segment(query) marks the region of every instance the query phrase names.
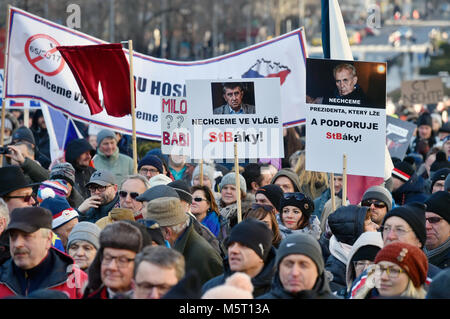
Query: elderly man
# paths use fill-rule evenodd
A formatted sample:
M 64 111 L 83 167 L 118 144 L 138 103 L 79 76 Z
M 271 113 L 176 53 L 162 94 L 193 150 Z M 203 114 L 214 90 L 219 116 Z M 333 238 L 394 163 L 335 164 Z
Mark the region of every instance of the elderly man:
M 96 254 L 100 246 L 99 242 L 99 238 L 101 230 L 98 226 L 92 223 L 88 222 L 78 222 L 72 229 L 69 235 L 66 248 L 69 255 L 73 258 L 75 262 L 82 270 L 86 271 L 93 261 Z
M 147 178 L 147 180 L 159 174 L 164 174 L 164 171 L 163 164 L 160 158 L 155 155 L 150 154 L 145 156 L 138 162 L 138 173 L 143 176 Z
M 316 239 L 308 234 L 303 234 L 299 233 L 288 236 L 280 243 L 276 258 L 276 265 L 277 269 L 272 282 L 271 290 L 257 299 L 338 299 L 331 291 L 329 285 L 327 276 L 325 274 L 324 263 L 320 246 Z
M 226 104 L 218 107 L 213 110 L 213 114 L 255 114 L 255 106 L 253 105 L 243 103 L 244 91 L 242 83 L 236 82 L 229 82 L 223 84 L 223 99 L 225 100 Z
M 180 199 L 175 197 L 161 197 L 149 201 L 144 219 L 151 219 L 156 221 L 160 226 L 165 239 L 170 243 L 171 247 L 178 251 L 184 256 L 186 263 L 186 269 L 195 268 L 200 275 L 200 279 L 202 283 L 223 272 L 221 257 L 218 252 L 214 250 L 208 242 L 195 231 L 193 224 L 181 205 Z
M 52 236 L 52 214 L 46 209 L 38 207 L 15 208 L 11 213 L 11 219 L 7 229 L 9 236 L 11 258 L 0 267 L 0 298 L 15 295 L 26 296 L 35 291 L 42 289 L 49 289 L 66 292 L 71 299 L 79 299 L 82 295 L 82 290 L 87 280 L 87 274 L 74 265 L 73 259 L 51 246 Z
M 427 236 L 425 245 L 426 247 L 426 253 L 430 263 L 433 264 L 442 269 L 450 267 L 450 193 L 442 191 L 433 193 L 425 202 L 427 208 L 426 211 L 426 228 Z
M 97 153 L 94 157 L 93 160 L 95 167 L 99 170 L 107 170 L 111 172 L 115 177 L 116 181 L 120 182 L 125 176 L 133 174 L 133 159 L 130 157 L 119 152 L 119 148 L 117 146 L 117 142 L 116 135 L 110 130 L 105 129 L 100 131 L 97 135 L 97 144 L 98 146 Z
M 120 185 L 118 195 L 119 193 L 119 197 L 120 207 L 129 209 L 133 211 L 134 220 L 138 220 L 143 218 L 142 211 L 143 206 L 142 202 L 138 201 L 137 197 L 144 193 L 148 189 L 151 187 L 148 181 L 144 176 L 140 175 L 131 175 L 124 178 Z
M 37 184 L 30 184 L 26 179 L 21 169 L 17 166 L 9 166 L 0 168 L 0 197 L 4 200 L 7 205 L 9 212 L 16 208 L 23 207 L 33 206 L 37 202 L 33 196 L 33 188 L 31 188 Z
M 111 210 L 119 205 L 119 197 L 117 193 L 118 186 L 115 182 L 115 178 L 109 171 L 103 170 L 99 170 L 92 174 L 89 182 L 86 186 L 90 192 L 91 196 L 84 201 L 78 208 L 80 214 L 79 221 L 87 221 L 95 223 L 98 220 L 108 215 Z
M 162 246 L 147 246 L 136 256 L 135 261 L 134 276 L 133 281 L 134 299 L 159 299 L 163 296 L 184 277 L 185 271 L 185 261 L 183 255 L 176 250 Z
M 392 201 L 393 201 L 391 193 L 384 187 L 380 186 L 373 186 L 366 190 L 362 197 L 361 202 L 361 206 L 369 207 L 370 212 L 371 216 L 371 220 L 375 223 L 380 226 L 383 219 L 388 211 L 392 210 Z

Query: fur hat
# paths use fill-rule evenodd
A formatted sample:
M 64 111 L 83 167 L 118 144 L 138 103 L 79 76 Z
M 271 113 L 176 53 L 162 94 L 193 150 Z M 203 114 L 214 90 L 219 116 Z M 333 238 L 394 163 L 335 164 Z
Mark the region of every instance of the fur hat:
M 108 225 L 101 231 L 100 236 L 100 248 L 109 248 L 124 249 L 133 251 L 137 253 L 142 249 L 142 236 L 140 230 L 136 227 L 126 222 L 122 221 L 118 221 Z
M 241 272 L 237 272 L 230 276 L 226 279 L 224 284 L 217 286 L 208 290 L 203 294 L 202 299 L 253 299 L 253 292 L 254 288 L 250 277 L 246 274 Z
M 428 261 L 426 256 L 422 250 L 415 246 L 402 242 L 396 242 L 386 246 L 378 252 L 375 259 L 375 263 L 377 264 L 382 261 L 389 261 L 401 267 L 408 275 L 415 287 L 419 287 L 425 283 L 427 277 L 428 267 Z

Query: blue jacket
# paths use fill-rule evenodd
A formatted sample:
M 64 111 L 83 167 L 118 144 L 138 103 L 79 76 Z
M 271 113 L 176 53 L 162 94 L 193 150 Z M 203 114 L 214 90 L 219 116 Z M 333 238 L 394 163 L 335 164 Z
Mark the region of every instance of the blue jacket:
M 397 205 L 402 206 L 408 203 L 415 202 L 424 202 L 429 196 L 427 189 L 427 186 L 424 179 L 420 175 L 419 177 L 415 172 L 408 181 L 397 189 L 397 190 L 392 192 L 393 199 L 394 199 Z

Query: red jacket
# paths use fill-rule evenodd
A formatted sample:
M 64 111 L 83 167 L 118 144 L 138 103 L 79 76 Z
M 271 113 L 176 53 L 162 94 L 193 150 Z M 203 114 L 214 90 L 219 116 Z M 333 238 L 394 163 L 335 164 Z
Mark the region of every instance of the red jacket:
M 52 247 L 51 247 L 46 257 L 39 265 L 32 269 L 27 271 L 22 270 L 15 265 L 12 257 L 0 266 L 0 298 L 16 295 L 21 295 L 26 296 L 32 292 L 41 289 L 49 289 L 61 291 L 67 294 L 70 299 L 81 299 L 83 295 L 83 291 L 88 279 L 87 274 L 78 267 L 70 256 Z

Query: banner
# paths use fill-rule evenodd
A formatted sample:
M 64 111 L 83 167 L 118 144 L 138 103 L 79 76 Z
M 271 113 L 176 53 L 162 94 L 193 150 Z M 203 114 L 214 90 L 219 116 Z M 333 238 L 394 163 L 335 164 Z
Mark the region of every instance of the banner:
M 286 127 L 298 125 L 305 121 L 305 88 L 304 84 L 305 74 L 306 50 L 303 29 L 298 29 L 273 39 L 221 56 L 206 60 L 191 62 L 182 62 L 159 59 L 137 53 L 133 54 L 133 68 L 136 81 L 136 132 L 138 137 L 157 140 L 161 138 L 161 125 L 160 96 L 186 97 L 186 80 L 197 79 L 267 78 L 274 77 L 280 78 L 281 90 L 282 124 Z M 57 46 L 101 44 L 106 42 L 15 8 L 11 8 L 10 14 L 9 45 L 7 49 L 8 57 L 8 73 L 5 87 L 7 99 L 30 98 L 42 101 L 50 106 L 66 113 L 75 119 L 96 124 L 127 134 L 132 134 L 131 116 L 116 118 L 107 115 L 105 110 L 95 115 L 91 115 L 88 107 L 81 94 L 75 79 L 56 48 Z M 128 57 L 128 51 L 123 50 Z
M 335 173 L 341 173 L 343 168 L 343 154 L 347 155 L 347 174 L 380 177 L 384 177 L 385 162 L 386 106 L 386 63 L 359 62 L 338 60 L 307 59 L 307 73 L 306 90 L 307 94 L 306 151 L 306 170 Z
M 434 78 L 409 81 L 403 81 L 401 85 L 401 97 L 403 104 L 407 106 L 411 106 L 415 104 L 430 104 L 437 103 L 443 101 L 444 95 L 444 90 L 442 81 L 440 77 Z
M 39 102 L 34 100 L 26 99 L 14 99 L 16 100 L 7 99 L 5 107 L 8 109 L 19 109 L 40 108 L 41 106 Z M 4 73 L 4 69 L 0 69 L 0 104 L 2 104 L 3 93 Z
M 397 158 L 401 160 L 405 157 L 409 145 L 410 145 L 413 134 L 417 126 L 411 122 L 403 121 L 397 118 L 391 116 L 387 116 L 386 139 L 386 144 L 388 148 L 390 154 L 392 158 Z

